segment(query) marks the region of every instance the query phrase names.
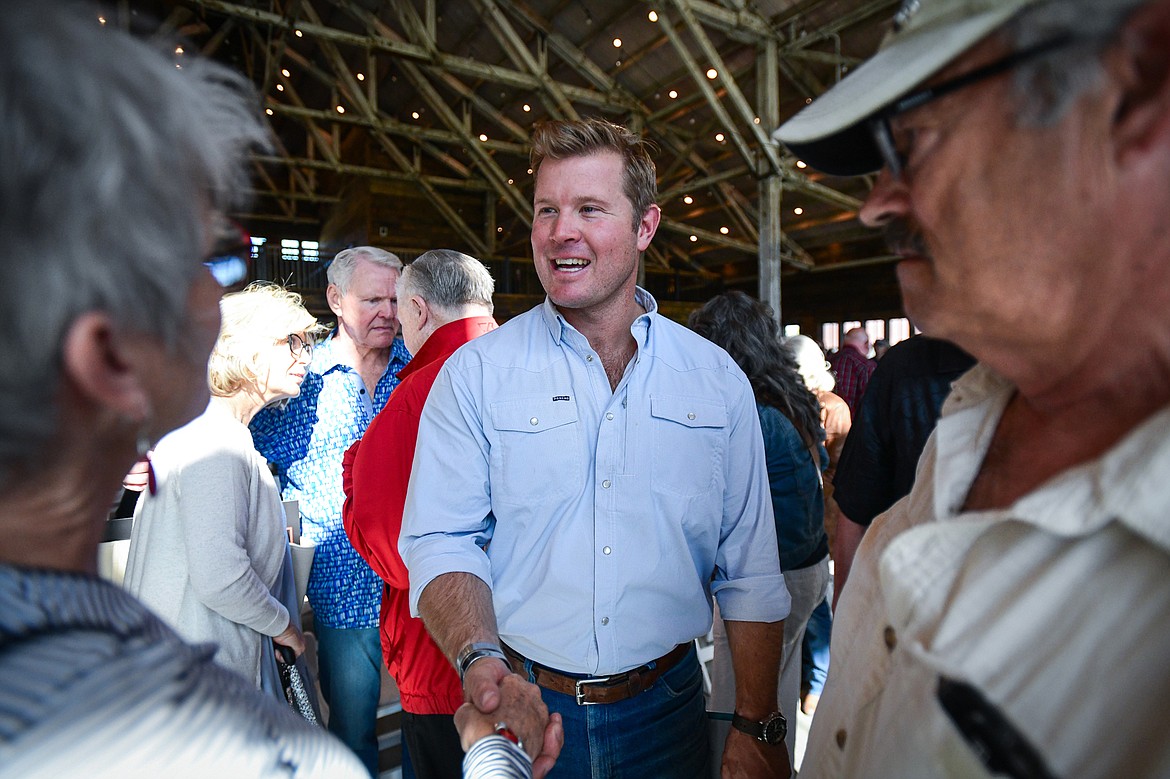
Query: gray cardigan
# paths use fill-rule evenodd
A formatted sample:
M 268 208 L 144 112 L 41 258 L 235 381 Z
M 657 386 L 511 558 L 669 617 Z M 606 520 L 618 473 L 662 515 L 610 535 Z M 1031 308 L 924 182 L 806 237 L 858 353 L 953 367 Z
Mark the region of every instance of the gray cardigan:
M 261 641 L 284 632 L 289 623 L 289 611 L 271 593 L 285 558 L 285 520 L 279 492 L 264 460 L 254 449 L 250 432 L 215 398 L 201 416 L 161 439 L 152 457 L 158 488 L 156 496 L 145 494 L 137 506 L 124 586 L 189 642 L 217 642 L 216 663 L 238 672 L 260 688 Z

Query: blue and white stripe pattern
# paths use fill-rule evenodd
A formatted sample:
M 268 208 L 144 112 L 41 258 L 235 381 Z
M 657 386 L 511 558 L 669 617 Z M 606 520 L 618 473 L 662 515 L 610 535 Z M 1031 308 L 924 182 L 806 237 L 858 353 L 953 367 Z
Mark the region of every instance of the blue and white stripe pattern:
M 463 779 L 531 779 L 532 775 L 531 761 L 525 752 L 502 735 L 491 735 L 478 740 L 466 753 L 463 762 Z
M 276 700 L 255 690 L 247 681 L 213 663 L 214 645 L 189 646 L 137 601 L 117 587 L 88 575 L 0 566 L 0 777 L 108 776 L 113 777 L 367 777 L 354 755 L 324 730 L 305 722 Z

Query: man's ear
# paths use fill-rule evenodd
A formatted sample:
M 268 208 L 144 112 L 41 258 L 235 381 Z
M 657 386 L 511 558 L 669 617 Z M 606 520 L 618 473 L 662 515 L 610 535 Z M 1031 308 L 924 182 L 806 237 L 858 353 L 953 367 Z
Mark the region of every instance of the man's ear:
M 341 317 L 341 293 L 336 284 L 331 283 L 327 285 L 326 294 L 327 303 L 333 314 L 339 318 Z
M 639 223 L 637 233 L 637 245 L 639 251 L 645 251 L 651 242 L 655 234 L 661 218 L 661 211 L 659 206 L 655 204 L 651 204 L 643 215 Z
M 1157 146 L 1170 144 L 1170 0 L 1157 0 L 1143 6 L 1134 12 L 1123 28 L 1120 42 L 1105 55 L 1106 68 L 1124 93 L 1114 115 L 1113 133 L 1117 158 L 1123 164 Z
M 100 312 L 88 312 L 75 319 L 69 327 L 63 340 L 62 353 L 63 378 L 94 404 L 135 422 L 144 422 L 151 414 L 151 398 L 141 379 L 134 357 L 107 314 Z
M 431 317 L 430 307 L 422 297 L 418 295 L 412 295 L 407 302 L 407 305 L 413 306 L 417 315 L 418 326 L 421 332 L 425 332 L 426 328 Z

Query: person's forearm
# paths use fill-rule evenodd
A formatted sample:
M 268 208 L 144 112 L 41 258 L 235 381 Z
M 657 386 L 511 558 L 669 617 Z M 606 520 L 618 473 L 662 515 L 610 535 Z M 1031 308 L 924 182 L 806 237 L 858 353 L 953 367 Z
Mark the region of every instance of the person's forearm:
M 835 541 L 832 552 L 834 563 L 834 588 L 832 607 L 834 612 L 837 607 L 837 603 L 847 581 L 857 549 L 866 530 L 866 526 L 856 523 L 839 510 Z
M 775 711 L 777 706 L 777 690 L 783 640 L 783 621 L 768 623 L 726 620 L 725 624 L 735 678 L 736 698 L 735 710 L 749 719 L 760 720 Z
M 475 575 L 460 572 L 440 575 L 430 582 L 420 594 L 418 603 L 419 613 L 432 637 L 453 665 L 461 649 L 471 642 L 498 642 L 498 631 L 489 587 Z

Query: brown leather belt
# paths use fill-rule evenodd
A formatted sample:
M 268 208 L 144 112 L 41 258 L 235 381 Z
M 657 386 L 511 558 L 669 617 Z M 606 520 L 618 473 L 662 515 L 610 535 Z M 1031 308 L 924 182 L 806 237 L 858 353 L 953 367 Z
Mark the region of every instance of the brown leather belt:
M 536 684 L 549 690 L 574 697 L 578 705 L 603 704 L 614 703 L 631 698 L 650 688 L 659 677 L 679 663 L 690 651 L 692 644 L 688 642 L 679 645 L 665 655 L 651 662 L 622 673 L 601 677 L 582 677 L 567 675 L 532 662 Z M 505 644 L 503 648 L 515 672 L 523 674 L 527 660 Z

